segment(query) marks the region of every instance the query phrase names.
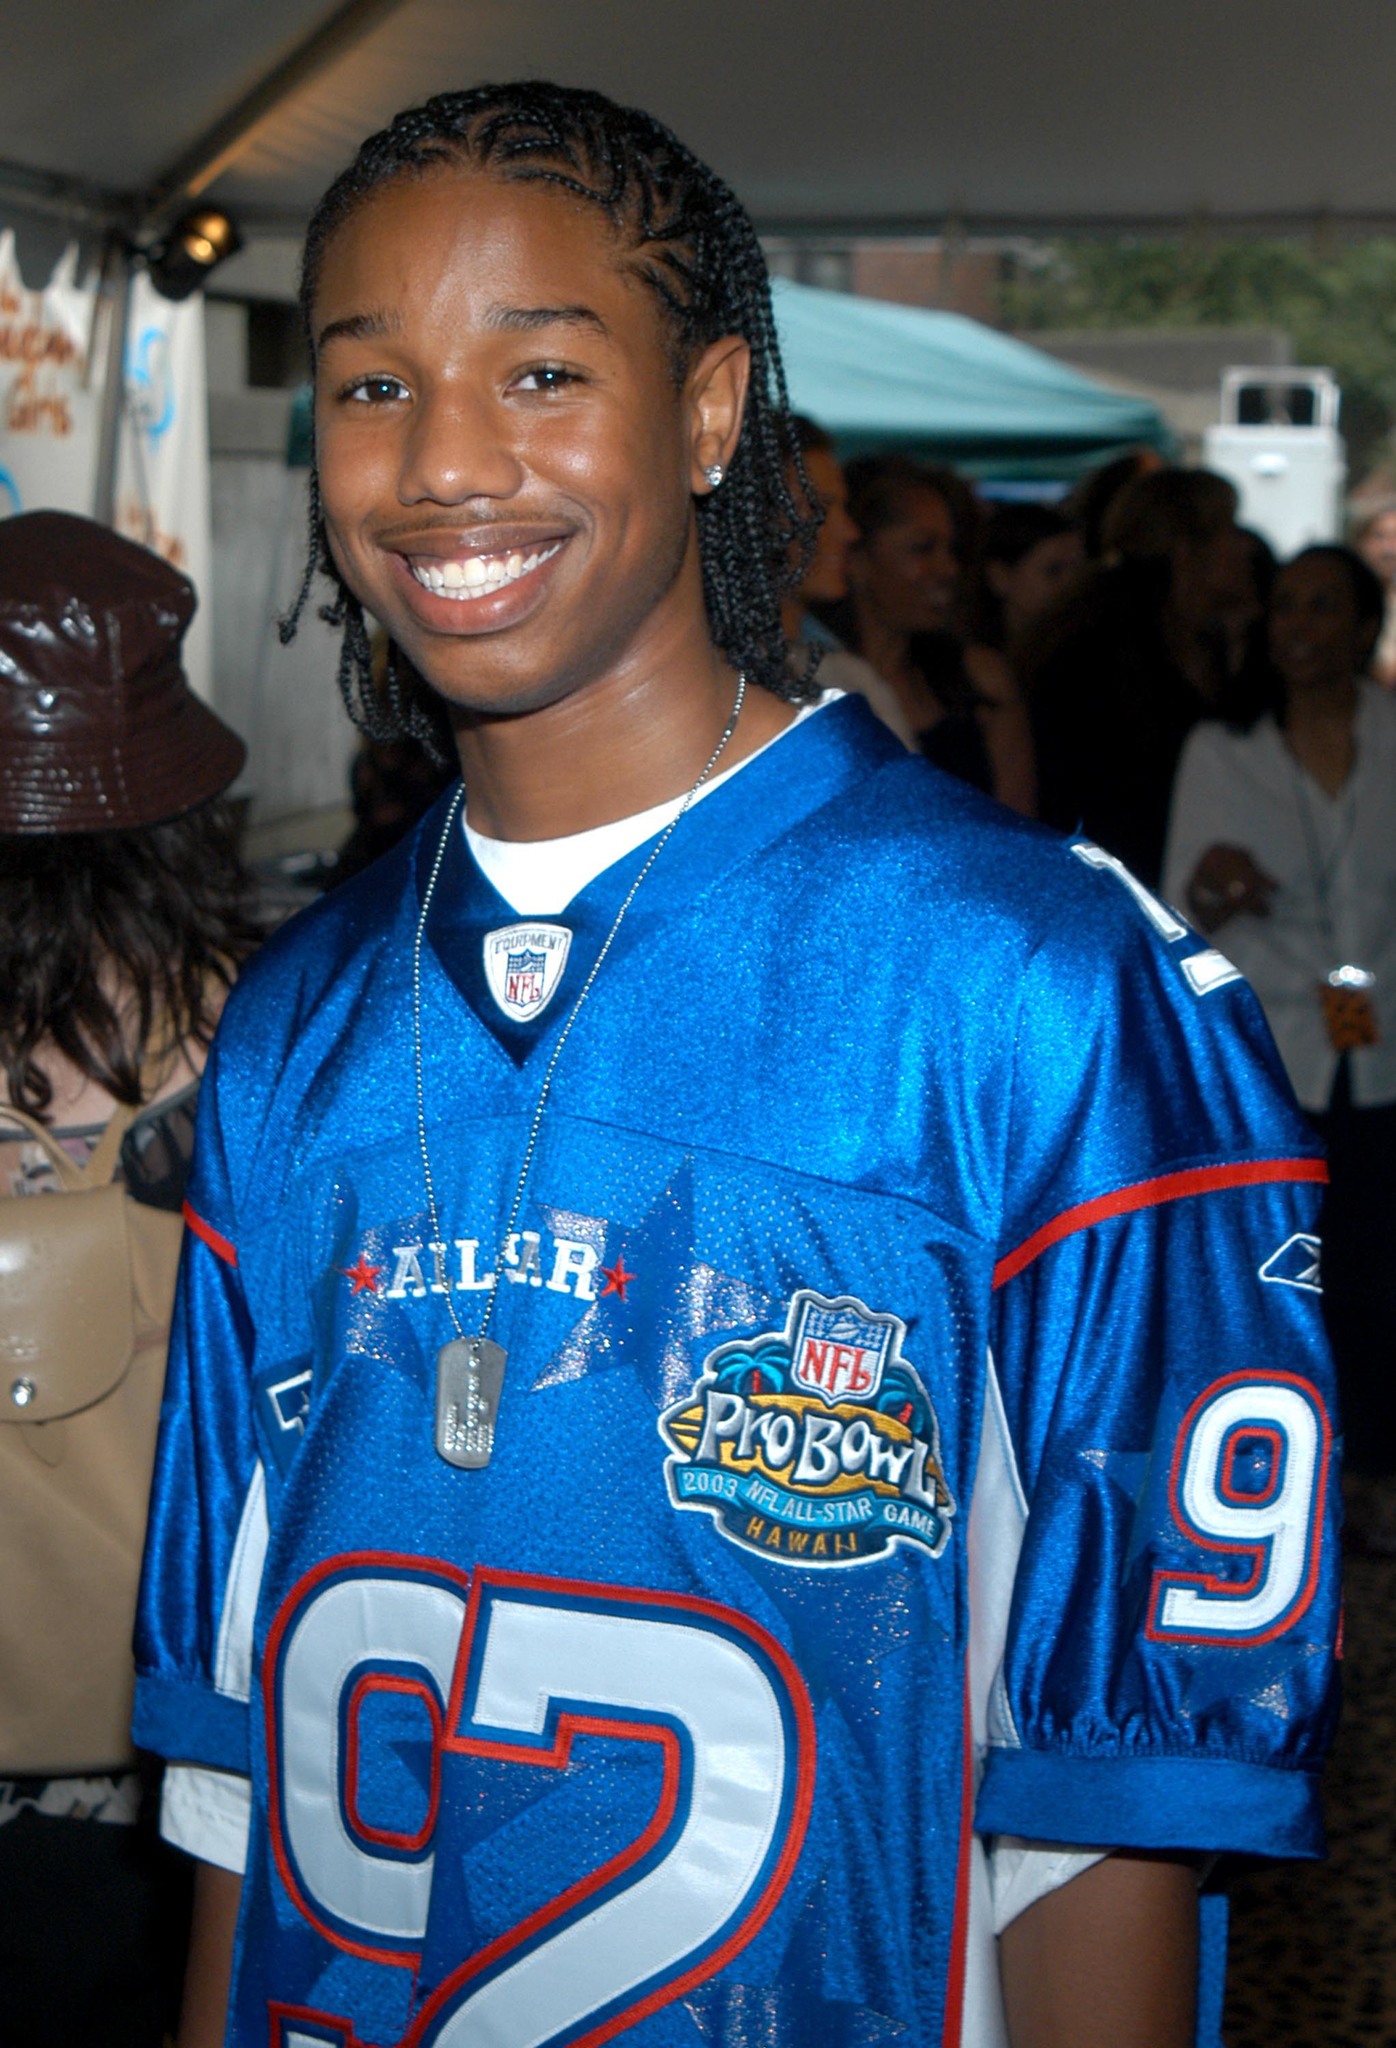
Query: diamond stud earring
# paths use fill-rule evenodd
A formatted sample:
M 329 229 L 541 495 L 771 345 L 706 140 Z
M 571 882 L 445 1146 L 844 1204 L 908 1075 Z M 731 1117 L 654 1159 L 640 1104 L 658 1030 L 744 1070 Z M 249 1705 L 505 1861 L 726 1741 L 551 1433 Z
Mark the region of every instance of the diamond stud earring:
M 717 462 L 704 468 L 704 476 L 711 489 L 716 490 L 722 483 L 725 473 L 723 466 Z

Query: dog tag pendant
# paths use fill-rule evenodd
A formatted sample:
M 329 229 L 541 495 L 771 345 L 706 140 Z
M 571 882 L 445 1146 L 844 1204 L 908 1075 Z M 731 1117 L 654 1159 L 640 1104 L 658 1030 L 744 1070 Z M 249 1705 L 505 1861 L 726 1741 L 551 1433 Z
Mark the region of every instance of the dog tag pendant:
M 435 1449 L 451 1465 L 464 1470 L 482 1470 L 490 1459 L 506 1361 L 505 1349 L 490 1340 L 481 1338 L 456 1338 L 442 1347 L 437 1358 Z

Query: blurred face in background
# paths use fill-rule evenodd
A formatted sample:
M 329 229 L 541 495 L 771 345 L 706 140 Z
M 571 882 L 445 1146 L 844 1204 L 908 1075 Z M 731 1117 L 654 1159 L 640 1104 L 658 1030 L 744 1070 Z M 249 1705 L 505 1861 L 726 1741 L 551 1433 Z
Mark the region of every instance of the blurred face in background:
M 801 580 L 798 593 L 801 603 L 837 602 L 847 594 L 849 586 L 848 553 L 860 535 L 847 510 L 847 493 L 842 469 L 831 450 L 814 448 L 803 455 L 804 466 L 818 506 L 824 514 L 813 554 Z
M 866 531 L 850 555 L 849 574 L 858 601 L 894 632 L 907 634 L 945 630 L 952 625 L 962 575 L 951 509 L 936 489 L 912 487 L 902 492 L 895 518 L 871 533 Z
M 1301 557 L 1280 571 L 1270 602 L 1267 621 L 1270 655 L 1289 695 L 1346 685 L 1368 664 L 1375 628 L 1360 616 L 1352 581 L 1339 562 L 1321 557 Z
M 1386 586 L 1396 582 L 1396 509 L 1384 513 L 1373 520 L 1356 543 L 1357 550 Z
M 1078 580 L 1086 563 L 1082 537 L 1074 531 L 1046 537 L 1027 550 L 1016 563 L 989 561 L 985 573 L 990 588 L 1001 604 L 1007 637 L 1015 640 L 1027 635 L 1052 611 Z
M 1249 605 L 1257 618 L 1260 610 L 1249 541 L 1232 519 L 1226 521 L 1201 538 L 1176 540 L 1171 551 L 1170 611 L 1182 626 L 1200 632 L 1224 628 L 1233 621 L 1238 610 Z

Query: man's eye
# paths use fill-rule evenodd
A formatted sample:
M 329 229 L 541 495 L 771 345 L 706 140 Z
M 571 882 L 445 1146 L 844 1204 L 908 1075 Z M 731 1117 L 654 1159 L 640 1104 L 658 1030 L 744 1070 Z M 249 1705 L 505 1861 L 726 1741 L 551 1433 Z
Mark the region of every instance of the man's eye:
M 574 373 L 558 365 L 540 365 L 523 372 L 515 381 L 514 389 L 530 391 L 556 392 L 581 381 Z
M 399 401 L 409 396 L 406 386 L 399 380 L 391 376 L 377 375 L 359 379 L 347 386 L 341 396 L 353 402 L 376 404 Z

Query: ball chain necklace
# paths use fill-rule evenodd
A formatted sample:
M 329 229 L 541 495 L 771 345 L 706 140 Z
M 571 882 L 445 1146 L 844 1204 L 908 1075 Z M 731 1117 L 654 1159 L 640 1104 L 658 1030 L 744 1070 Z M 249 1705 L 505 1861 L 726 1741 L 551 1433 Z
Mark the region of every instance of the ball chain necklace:
M 556 1069 L 565 1045 L 635 898 L 678 825 L 709 780 L 735 732 L 745 701 L 746 675 L 740 672 L 732 711 L 714 751 L 630 885 L 562 1029 L 548 1061 L 534 1110 L 508 1217 L 496 1257 L 479 1330 L 473 1337 L 465 1333 L 451 1293 L 445 1299 L 456 1335 L 437 1352 L 435 1400 L 435 1449 L 447 1463 L 465 1470 L 483 1469 L 490 1460 L 507 1356 L 505 1349 L 489 1337 L 506 1250 L 514 1235 Z M 415 930 L 412 965 L 412 1010 L 417 1129 L 433 1243 L 441 1240 L 437 1197 L 427 1141 L 422 1040 L 421 962 L 428 917 L 444 858 L 465 794 L 463 786 L 453 796 L 435 854 Z

